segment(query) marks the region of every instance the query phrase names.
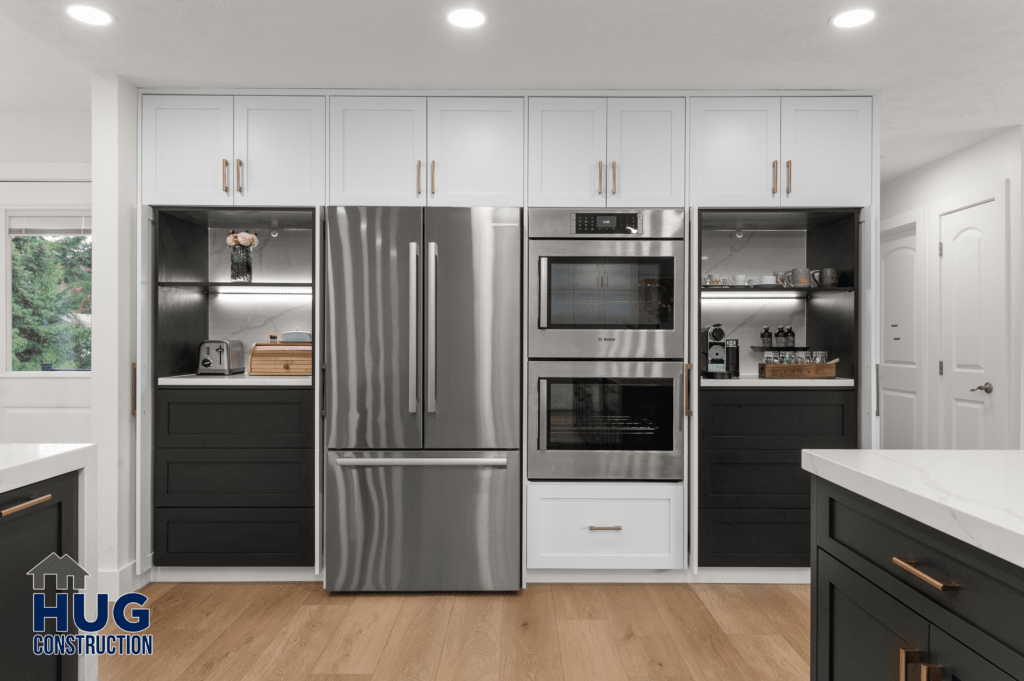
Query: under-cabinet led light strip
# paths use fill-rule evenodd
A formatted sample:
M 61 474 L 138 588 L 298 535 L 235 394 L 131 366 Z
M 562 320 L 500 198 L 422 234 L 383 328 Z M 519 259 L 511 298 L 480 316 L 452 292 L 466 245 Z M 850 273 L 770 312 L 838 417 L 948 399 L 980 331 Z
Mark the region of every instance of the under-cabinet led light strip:
M 213 292 L 224 299 L 234 302 L 311 302 L 313 292 L 312 287 L 250 287 L 228 288 Z
M 736 292 L 729 292 L 719 291 L 713 292 L 701 291 L 701 299 L 726 299 L 730 300 L 739 299 L 755 300 L 772 299 L 793 299 L 804 298 L 805 294 L 801 292 L 784 292 L 762 293 L 738 291 Z

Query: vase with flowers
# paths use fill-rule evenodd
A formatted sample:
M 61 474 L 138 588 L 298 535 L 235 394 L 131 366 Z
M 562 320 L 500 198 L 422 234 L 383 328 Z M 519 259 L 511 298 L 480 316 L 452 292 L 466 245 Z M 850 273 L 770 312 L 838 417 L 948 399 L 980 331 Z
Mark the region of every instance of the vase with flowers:
M 251 233 L 243 232 L 237 233 L 233 230 L 229 230 L 226 242 L 231 248 L 231 282 L 252 282 L 252 249 L 259 244 L 256 232 Z

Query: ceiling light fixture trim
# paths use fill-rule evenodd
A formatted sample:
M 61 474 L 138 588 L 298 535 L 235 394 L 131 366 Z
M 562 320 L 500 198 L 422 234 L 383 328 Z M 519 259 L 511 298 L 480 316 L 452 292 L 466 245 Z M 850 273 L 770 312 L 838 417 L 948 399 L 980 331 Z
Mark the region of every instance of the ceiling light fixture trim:
M 72 18 L 80 22 L 95 26 L 104 26 L 113 23 L 114 19 L 110 13 L 104 10 L 94 7 L 86 5 L 70 5 L 66 7 L 66 13 Z
M 486 20 L 486 16 L 481 12 L 477 10 L 468 8 L 464 8 L 454 10 L 448 14 L 447 18 L 450 23 L 461 28 L 475 28 L 481 26 Z
M 852 28 L 862 26 L 872 21 L 876 15 L 872 9 L 861 8 L 843 12 L 836 15 L 830 19 L 830 23 L 834 26 L 841 28 Z

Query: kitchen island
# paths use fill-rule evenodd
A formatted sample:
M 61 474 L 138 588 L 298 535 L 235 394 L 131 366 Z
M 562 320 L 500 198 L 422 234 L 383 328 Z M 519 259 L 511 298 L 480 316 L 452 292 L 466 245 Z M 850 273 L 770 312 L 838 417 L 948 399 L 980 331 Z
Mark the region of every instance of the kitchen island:
M 1024 679 L 1024 629 L 1021 625 L 1024 595 L 1024 451 L 859 450 L 804 450 L 801 466 L 812 475 L 812 678 L 818 681 L 850 679 L 939 679 L 1017 681 Z

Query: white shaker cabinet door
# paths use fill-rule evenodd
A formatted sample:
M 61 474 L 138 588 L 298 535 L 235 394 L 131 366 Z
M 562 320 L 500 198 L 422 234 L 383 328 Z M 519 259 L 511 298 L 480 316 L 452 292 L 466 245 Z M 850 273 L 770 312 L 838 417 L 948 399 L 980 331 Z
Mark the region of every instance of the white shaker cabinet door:
M 191 96 L 145 95 L 143 99 L 142 142 L 142 201 L 148 205 L 183 205 L 214 206 L 231 205 L 233 201 L 233 98 L 229 96 Z
M 607 102 L 607 155 L 608 171 L 607 206 L 613 207 L 685 207 L 685 104 L 685 98 L 667 98 L 610 98 Z
M 529 125 L 529 205 L 533 207 L 603 207 L 607 205 L 608 177 L 606 157 L 607 100 L 603 98 L 564 98 L 530 97 Z
M 315 206 L 324 204 L 326 169 L 326 98 L 321 96 L 236 96 L 234 104 L 235 161 L 232 176 L 235 192 L 234 206 Z
M 428 98 L 427 134 L 428 167 L 426 180 L 428 184 L 427 203 L 432 206 L 478 207 L 483 206 L 523 206 L 523 163 L 524 107 L 522 98 L 474 98 L 468 97 Z
M 861 207 L 871 204 L 872 102 L 871 97 L 783 97 L 782 103 L 781 147 L 782 155 L 782 207 Z
M 779 207 L 783 185 L 782 165 L 780 155 L 780 99 L 776 97 L 700 97 L 690 99 L 690 203 L 702 207 Z
M 427 193 L 426 180 L 428 175 L 426 154 L 427 100 L 423 97 L 330 97 L 329 205 L 382 206 L 425 206 Z

